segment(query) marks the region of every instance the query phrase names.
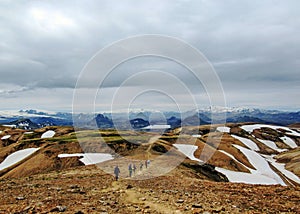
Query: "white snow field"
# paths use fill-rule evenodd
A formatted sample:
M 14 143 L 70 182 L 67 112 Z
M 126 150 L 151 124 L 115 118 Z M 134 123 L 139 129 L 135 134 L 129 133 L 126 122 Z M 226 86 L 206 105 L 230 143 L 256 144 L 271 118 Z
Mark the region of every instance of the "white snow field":
M 28 148 L 26 149 L 20 150 L 13 153 L 7 156 L 5 160 L 0 164 L 0 171 L 13 165 L 21 161 L 32 154 L 38 150 L 40 149 L 38 148 Z
M 269 162 L 278 170 L 288 178 L 299 184 L 300 184 L 300 178 L 296 175 L 290 171 L 286 169 L 285 170 L 285 165 L 284 163 L 280 163 L 276 162 L 276 159 L 274 159 L 274 155 L 263 155 L 266 159 Z
M 246 156 L 250 163 L 254 166 L 256 170 L 250 169 L 251 173 L 249 173 L 237 172 L 217 167 L 216 170 L 226 175 L 230 182 L 246 183 L 251 184 L 261 184 L 274 185 L 279 184 L 284 186 L 286 185 L 283 181 L 270 167 L 267 160 L 264 159 L 264 158 L 254 151 L 245 148 L 238 145 L 233 145 L 238 149 Z
M 161 129 L 168 129 L 172 127 L 170 125 L 158 124 L 156 125 L 150 125 L 146 127 L 142 128 L 143 129 L 149 129 L 153 130 L 153 129 L 155 130 L 158 129 L 156 130 Z
M 50 130 L 46 131 L 46 132 L 42 134 L 41 138 L 51 138 L 55 135 L 55 131 L 51 130 Z
M 230 133 L 230 128 L 228 127 L 217 127 L 217 131 L 225 133 Z
M 279 152 L 287 151 L 285 150 L 287 149 L 282 149 L 278 148 L 275 142 L 268 140 L 262 140 L 260 139 L 258 140 L 267 146 Z
M 234 135 L 230 135 L 245 144 L 249 149 L 236 145 L 232 144 L 238 149 L 246 156 L 249 161 L 255 168 L 255 170 L 247 167 L 251 173 L 237 172 L 218 167 L 216 169 L 227 176 L 230 182 L 246 183 L 253 184 L 263 184 L 276 185 L 274 184 L 286 185 L 279 175 L 273 171 L 269 164 L 273 166 L 285 176 L 295 182 L 300 183 L 300 178 L 290 171 L 285 169 L 285 164 L 277 163 L 273 156 L 267 155 L 263 155 L 256 152 L 259 151 L 258 145 L 249 139 L 241 137 Z M 242 128 L 250 133 L 255 129 L 263 127 L 268 127 L 276 130 L 279 128 L 289 131 L 289 135 L 290 134 L 296 135 L 297 133 L 285 127 L 277 126 L 263 125 L 257 124 L 259 125 L 252 125 L 242 126 Z M 260 142 L 273 149 L 279 152 L 287 151 L 283 149 L 278 148 L 275 142 L 267 140 L 263 140 L 259 139 Z M 286 136 L 281 138 L 283 142 L 292 148 L 296 148 L 297 144 L 289 137 Z M 237 160 L 231 155 L 224 151 L 220 150 L 222 152 L 235 160 Z
M 24 132 L 24 134 L 33 134 L 35 132 Z
M 275 130 L 279 129 L 283 129 L 283 130 L 287 131 L 288 134 L 296 136 L 300 136 L 300 133 L 297 132 L 289 128 L 282 126 L 269 125 L 260 124 L 256 124 L 252 125 L 245 125 L 240 127 L 249 133 L 252 133 L 253 131 L 253 130 L 262 128 L 263 127 L 270 128 Z
M 254 173 L 248 174 L 250 173 L 237 172 L 221 168 L 217 167 L 216 166 L 216 170 L 224 174 L 228 178 L 230 182 L 237 183 L 256 184 L 275 185 L 279 184 L 272 178 L 265 176 L 262 175 L 258 173 Z M 283 184 L 281 184 L 285 186 L 287 185 Z
M 259 151 L 259 148 L 252 140 L 245 138 L 234 135 L 231 135 L 232 137 L 240 141 L 246 146 L 250 149 L 255 151 Z
M 12 128 L 16 128 L 16 125 L 8 125 L 4 124 L 1 126 Z
M 286 136 L 284 137 L 279 138 L 286 144 L 292 148 L 294 148 L 298 147 L 296 143 L 289 137 Z
M 112 155 L 107 153 L 76 153 L 72 154 L 59 154 L 58 156 L 59 158 L 74 157 L 83 157 L 78 160 L 82 162 L 82 163 L 86 165 L 90 165 L 99 163 L 110 160 L 114 159 Z
M 2 137 L 1 140 L 5 140 L 10 138 L 12 136 L 10 135 L 6 135 Z
M 194 156 L 194 152 L 198 149 L 198 147 L 194 145 L 184 144 L 173 144 L 173 146 L 177 148 L 177 149 L 191 160 L 194 160 L 199 162 L 201 163 L 204 162 Z
M 228 156 L 237 162 L 241 164 L 245 167 L 248 168 L 247 166 L 246 166 L 238 160 L 231 154 L 223 150 L 218 150 L 218 151 L 223 153 L 224 154 Z

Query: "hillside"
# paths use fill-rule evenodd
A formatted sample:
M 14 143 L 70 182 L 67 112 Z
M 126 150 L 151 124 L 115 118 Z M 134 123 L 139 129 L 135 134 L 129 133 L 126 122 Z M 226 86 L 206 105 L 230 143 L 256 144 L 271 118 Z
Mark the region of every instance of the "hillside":
M 21 178 L 7 179 L 0 179 L 1 190 L 0 192 L 1 198 L 0 213 L 47 213 L 51 212 L 56 213 L 120 213 L 124 214 L 137 213 L 152 213 L 156 214 L 161 213 L 166 214 L 179 213 L 300 213 L 299 203 L 300 197 L 300 191 L 299 187 L 290 187 L 262 185 L 253 185 L 205 181 L 198 178 L 193 172 L 181 167 L 157 179 L 141 180 L 137 181 L 125 179 L 115 182 L 113 176 L 105 173 L 94 166 L 81 166 L 76 168 Z
M 237 213 L 241 212 L 256 213 L 299 212 L 300 161 L 300 134 L 297 129 L 263 124 L 237 123 L 222 125 L 214 125 L 194 126 L 173 129 L 163 134 L 156 132 L 118 131 L 114 130 L 75 130 L 71 127 L 52 126 L 29 131 L 7 127 L 0 127 L 0 184 L 3 189 L 1 198 L 5 198 L 0 206 L 0 211 L 16 212 L 25 211 L 23 213 L 55 211 L 67 207 L 66 212 L 74 213 L 75 211 L 90 212 L 127 213 L 144 212 L 157 213 L 199 213 L 205 211 L 227 213 Z M 121 170 L 120 181 L 114 183 L 112 173 L 117 164 Z M 130 181 L 127 168 L 129 164 L 137 165 L 137 171 Z M 138 168 L 146 160 L 150 160 L 148 167 Z
M 2 127 L 0 145 L 0 160 L 2 165 L 9 160 L 8 156 L 18 156 L 17 151 L 26 152 L 22 150 L 36 148 L 33 153 L 16 161 L 8 166 L 0 166 L 0 177 L 12 177 L 27 176 L 43 172 L 63 169 L 76 166 L 99 163 L 99 167 L 105 160 L 103 169 L 110 173 L 110 167 L 117 164 L 122 168 L 126 169 L 129 163 L 134 163 L 138 165 L 145 160 L 149 159 L 162 172 L 149 172 L 140 176 L 146 178 L 162 175 L 174 168 L 172 164 L 176 166 L 182 162 L 186 168 L 192 168 L 204 175 L 208 180 L 240 182 L 258 184 L 299 185 L 300 168 L 298 164 L 299 156 L 300 133 L 296 130 L 285 127 L 257 124 L 227 124 L 227 127 L 217 125 L 213 126 L 187 127 L 183 129 L 178 128 L 162 135 L 158 133 L 146 132 L 104 130 L 100 131 L 94 130 L 83 130 L 76 133 L 72 127 L 50 127 L 38 129 L 31 132 L 6 127 Z

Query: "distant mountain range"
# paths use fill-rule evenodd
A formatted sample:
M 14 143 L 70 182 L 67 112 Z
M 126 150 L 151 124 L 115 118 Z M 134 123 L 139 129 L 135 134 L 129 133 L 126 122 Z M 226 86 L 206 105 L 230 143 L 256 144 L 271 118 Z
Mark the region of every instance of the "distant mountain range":
M 183 113 L 175 112 L 164 112 L 159 114 L 155 111 L 148 110 L 146 111 L 123 113 L 110 113 L 88 114 L 86 113 L 74 114 L 66 112 L 51 112 L 34 110 L 6 111 L 0 111 L 0 124 L 13 127 L 25 129 L 34 129 L 42 127 L 55 125 L 60 126 L 69 126 L 73 125 L 73 121 L 77 121 L 74 125 L 85 128 L 96 127 L 103 129 L 118 127 L 126 129 L 130 128 L 137 129 L 143 128 L 150 125 L 163 124 L 170 125 L 171 129 L 182 126 L 191 126 L 211 124 L 224 123 L 255 122 L 259 123 L 281 125 L 288 125 L 300 122 L 300 111 L 296 112 L 291 112 L 272 110 L 267 110 L 247 108 L 230 108 L 214 107 L 212 108 L 188 111 Z

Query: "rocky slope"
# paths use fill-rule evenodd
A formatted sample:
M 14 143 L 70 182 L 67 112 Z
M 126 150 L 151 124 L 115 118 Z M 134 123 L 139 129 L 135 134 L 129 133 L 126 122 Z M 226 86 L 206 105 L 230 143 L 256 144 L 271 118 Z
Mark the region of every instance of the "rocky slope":
M 1 127 L 0 139 L 0 163 L 4 161 L 10 154 L 28 148 L 40 148 L 36 152 L 6 168 L 0 170 L 0 177 L 16 177 L 25 176 L 82 165 L 87 162 L 81 161 L 84 155 L 76 155 L 65 158 L 59 158 L 59 154 L 75 154 L 90 153 L 94 154 L 103 153 L 112 154 L 114 159 L 103 164 L 109 166 L 119 164 L 121 168 L 126 169 L 129 163 L 134 163 L 138 165 L 145 160 L 149 159 L 156 168 L 156 171 L 142 175 L 143 178 L 151 177 L 151 173 L 156 175 L 160 171 L 168 172 L 171 161 L 183 162 L 185 168 L 193 170 L 201 175 L 203 179 L 218 181 L 224 181 L 263 184 L 300 185 L 300 168 L 298 163 L 300 158 L 299 146 L 300 142 L 300 133 L 295 129 L 284 127 L 259 124 L 228 124 L 224 126 L 199 126 L 174 129 L 162 135 L 158 133 L 108 130 L 82 130 L 75 133 L 72 127 L 49 127 L 27 132 L 23 130 Z M 54 137 L 41 138 L 48 129 L 55 133 Z M 128 177 L 127 173 L 121 176 Z
M 56 213 L 126 213 L 163 213 L 167 214 L 178 213 L 294 213 L 299 213 L 300 190 L 299 187 L 293 187 L 254 185 L 204 181 L 195 176 L 193 172 L 180 167 L 161 177 L 155 179 L 134 181 L 135 180 L 122 179 L 115 182 L 113 176 L 105 173 L 94 166 L 82 166 L 71 169 L 21 178 L 9 179 L 0 179 L 1 190 L 0 193 L 1 196 L 0 213 L 47 213 L 51 212 Z
M 198 126 L 174 129 L 162 135 L 158 133 L 108 130 L 80 130 L 75 134 L 73 127 L 47 127 L 28 132 L 24 130 L 5 127 L 0 127 L 0 174 L 1 196 L 0 213 L 43 213 L 54 212 L 77 213 L 210 213 L 299 213 L 300 190 L 298 181 L 300 153 L 299 147 L 300 139 L 298 129 L 258 124 L 226 124 L 226 126 Z M 83 152 L 95 154 L 102 153 L 111 153 L 113 158 L 90 166 L 83 166 L 92 162 L 83 162 Z M 6 168 L 1 168 L 9 156 L 29 148 L 40 148 L 29 155 Z M 128 173 L 128 163 L 138 165 L 148 159 L 152 161 L 148 168 L 139 168 L 130 180 Z M 119 165 L 121 171 L 120 180 L 116 182 L 111 174 L 115 165 Z M 176 168 L 166 170 L 173 161 L 181 160 Z M 60 154 L 75 154 L 75 156 L 60 158 Z M 250 185 L 244 183 L 265 183 L 274 185 Z M 156 177 L 156 173 L 162 176 Z

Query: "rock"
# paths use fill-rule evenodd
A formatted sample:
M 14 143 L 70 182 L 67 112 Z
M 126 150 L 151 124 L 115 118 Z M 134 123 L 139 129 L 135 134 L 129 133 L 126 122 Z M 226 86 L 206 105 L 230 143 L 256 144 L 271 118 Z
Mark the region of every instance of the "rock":
M 83 190 L 80 190 L 79 194 L 85 194 L 87 193 Z
M 213 212 L 216 213 L 224 212 L 225 210 L 225 208 L 223 206 L 222 208 L 214 209 Z
M 129 184 L 126 189 L 132 189 L 134 187 L 130 184 Z
M 183 199 L 179 199 L 179 201 L 178 199 L 176 203 L 183 203 L 185 201 Z
M 42 202 L 38 202 L 37 201 L 36 206 L 43 206 L 45 204 Z
M 29 206 L 25 207 L 22 211 L 22 212 L 27 213 L 31 208 L 32 207 Z
M 212 211 L 215 213 L 219 213 L 226 210 L 225 209 L 223 206 L 223 208 L 219 207 L 221 208 L 215 209 Z
M 195 208 L 202 208 L 202 205 L 200 204 L 193 204 L 192 207 Z
M 65 212 L 67 208 L 68 207 L 62 206 L 57 206 L 50 211 L 51 212 Z
M 144 198 L 139 198 L 140 201 L 146 201 L 146 198 L 142 197 Z
M 77 212 L 74 213 L 76 214 L 83 214 L 85 213 L 81 211 L 77 211 Z
M 63 212 L 66 211 L 67 208 L 64 206 L 57 206 L 57 208 L 59 212 Z
M 70 185 L 69 188 L 74 189 L 81 188 L 77 185 Z
M 22 196 L 18 196 L 17 198 L 16 196 L 16 200 L 24 200 L 26 198 Z

